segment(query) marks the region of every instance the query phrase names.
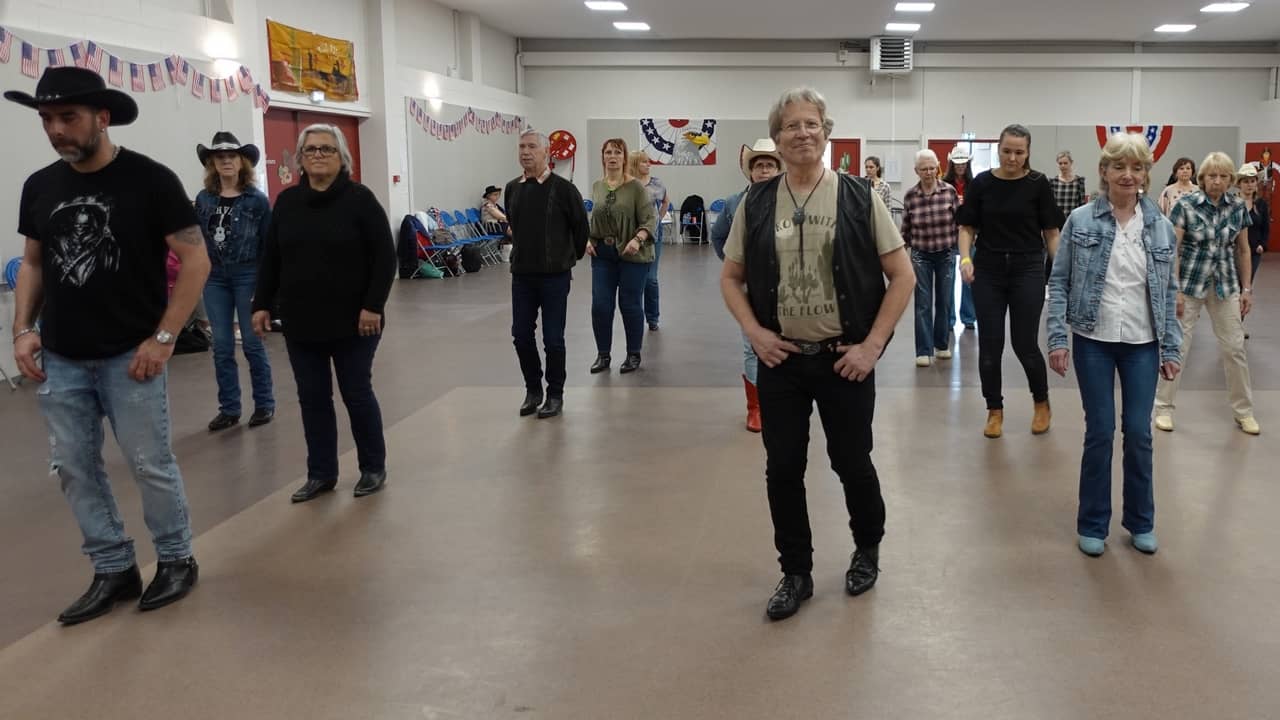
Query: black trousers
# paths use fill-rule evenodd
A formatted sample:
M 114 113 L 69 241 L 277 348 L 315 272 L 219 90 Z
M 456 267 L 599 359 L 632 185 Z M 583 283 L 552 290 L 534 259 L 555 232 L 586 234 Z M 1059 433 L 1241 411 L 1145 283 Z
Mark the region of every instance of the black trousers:
M 1039 330 L 1044 300 L 1045 280 L 1044 276 L 1045 258 L 1043 252 L 1021 253 L 984 252 L 980 247 L 974 257 L 973 297 L 979 325 L 979 371 L 982 390 L 988 409 L 1002 409 L 1002 359 L 1005 342 L 1006 314 L 1014 352 L 1024 369 L 1033 398 L 1037 402 L 1048 401 L 1048 382 L 1045 358 L 1039 346 Z
M 875 398 L 874 372 L 863 382 L 852 382 L 837 375 L 833 368 L 838 356 L 832 352 L 810 356 L 792 355 L 775 369 L 761 363 L 759 367 L 758 387 L 763 427 L 763 440 L 767 455 L 766 476 L 769 504 L 781 569 L 784 574 L 809 574 L 812 570 L 812 535 L 809 522 L 804 478 L 807 464 L 810 418 L 815 402 L 826 437 L 831 466 L 841 481 L 855 545 L 866 548 L 878 545 L 884 533 L 885 508 L 875 467 L 870 459 Z
M 303 342 L 290 339 L 286 336 L 286 347 L 295 376 L 307 449 L 308 479 L 335 480 L 338 476 L 337 421 L 333 400 L 332 379 L 336 376 L 339 392 L 346 407 L 357 452 L 359 468 L 362 472 L 378 472 L 386 470 L 386 452 L 381 413 L 372 385 L 372 363 L 381 336 L 354 336 L 340 340 L 320 342 Z
M 539 395 L 543 394 L 543 368 L 535 337 L 539 312 L 541 310 L 543 343 L 546 356 L 546 395 L 553 398 L 562 398 L 567 375 L 565 330 L 567 319 L 567 304 L 571 283 L 571 271 L 552 274 L 512 274 L 512 336 L 527 391 Z

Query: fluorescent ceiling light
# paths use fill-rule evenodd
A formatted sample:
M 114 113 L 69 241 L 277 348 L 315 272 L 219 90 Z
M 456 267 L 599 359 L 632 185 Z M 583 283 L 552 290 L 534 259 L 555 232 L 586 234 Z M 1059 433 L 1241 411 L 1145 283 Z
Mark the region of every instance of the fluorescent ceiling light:
M 615 28 L 622 31 L 637 32 L 646 32 L 650 30 L 650 26 L 644 22 L 619 21 L 613 23 Z
M 626 11 L 627 7 L 624 3 L 613 0 L 586 0 L 584 3 L 588 9 L 595 11 L 604 11 L 615 12 Z
M 919 30 L 921 26 L 917 23 L 905 23 L 891 22 L 885 25 L 886 31 L 893 32 L 915 32 Z
M 1246 2 L 1219 2 L 1210 4 L 1201 8 L 1201 12 L 1208 13 L 1232 13 L 1237 12 L 1249 7 L 1250 3 Z
M 1196 28 L 1196 25 L 1192 24 L 1165 24 L 1155 28 L 1155 32 L 1168 33 L 1183 33 L 1188 32 Z
M 895 5 L 895 10 L 899 12 L 929 12 L 933 11 L 935 7 L 935 3 L 929 2 L 900 2 Z

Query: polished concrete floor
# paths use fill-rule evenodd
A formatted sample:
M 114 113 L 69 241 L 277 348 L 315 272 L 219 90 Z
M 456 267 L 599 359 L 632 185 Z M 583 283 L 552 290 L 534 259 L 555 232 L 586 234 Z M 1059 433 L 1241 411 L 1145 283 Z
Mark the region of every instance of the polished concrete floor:
M 1025 379 L 1011 356 L 1006 358 L 1007 435 L 985 441 L 973 333 L 961 334 L 955 359 L 924 370 L 912 366 L 910 309 L 879 368 L 875 456 L 889 509 L 880 583 L 864 597 L 850 599 L 841 591 L 850 545 L 838 483 L 827 467 L 816 422 L 808 482 L 815 534 L 816 596 L 792 619 L 770 624 L 762 609 L 778 577 L 765 498 L 760 439 L 743 431 L 738 336 L 717 295 L 718 264 L 708 247 L 669 247 L 663 261 L 664 325 L 646 339 L 643 370 L 630 376 L 586 374 L 593 353 L 586 268 L 571 297 L 567 415 L 547 422 L 515 416 L 522 392 L 509 337 L 508 278 L 501 268 L 457 279 L 397 283 L 374 375 L 387 427 L 391 479 L 385 493 L 356 501 L 349 495 L 356 473 L 350 439 L 344 439 L 341 492 L 298 507 L 287 501 L 303 474 L 303 442 L 292 380 L 279 338 L 271 341 L 280 408 L 273 425 L 209 435 L 203 428 L 217 408 L 209 356 L 176 357 L 170 371 L 175 441 L 194 515 L 202 581 L 182 603 L 144 616 L 130 606 L 71 629 L 50 622 L 90 580 L 77 531 L 47 465 L 47 441 L 30 384 L 0 395 L 1 509 L 0 718 L 485 718 L 628 719 L 693 718 L 1280 718 L 1278 603 L 1280 596 L 1280 476 L 1279 318 L 1280 268 L 1260 272 L 1250 351 L 1257 414 L 1265 435 L 1252 439 L 1234 428 L 1205 318 L 1179 399 L 1178 431 L 1156 436 L 1159 554 L 1147 558 L 1128 547 L 1117 516 L 1107 554 L 1090 560 L 1074 549 L 1075 493 L 1083 422 L 1073 379 L 1053 378 L 1054 430 L 1033 438 Z M 108 468 L 142 563 L 154 562 L 133 483 L 108 439 Z

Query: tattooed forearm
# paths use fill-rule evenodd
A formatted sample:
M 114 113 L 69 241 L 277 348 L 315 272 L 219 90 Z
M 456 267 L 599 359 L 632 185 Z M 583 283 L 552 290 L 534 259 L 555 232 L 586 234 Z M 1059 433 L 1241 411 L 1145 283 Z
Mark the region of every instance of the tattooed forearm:
M 173 235 L 173 240 L 176 242 L 189 245 L 200 245 L 204 243 L 203 235 L 198 226 L 193 225 L 177 231 Z

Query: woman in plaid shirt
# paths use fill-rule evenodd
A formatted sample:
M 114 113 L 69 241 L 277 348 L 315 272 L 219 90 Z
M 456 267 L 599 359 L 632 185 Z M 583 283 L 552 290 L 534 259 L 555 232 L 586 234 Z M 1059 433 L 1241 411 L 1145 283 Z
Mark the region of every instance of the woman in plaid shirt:
M 1170 215 L 1178 241 L 1175 269 L 1178 274 L 1177 314 L 1184 334 L 1180 354 L 1185 362 L 1190 350 L 1193 329 L 1202 309 L 1207 309 L 1219 344 L 1235 423 L 1247 434 L 1258 435 L 1261 429 L 1253 416 L 1250 378 L 1244 340 L 1243 319 L 1252 307 L 1251 251 L 1248 244 L 1247 229 L 1252 223 L 1244 201 L 1226 191 L 1236 180 L 1236 166 L 1225 153 L 1213 152 L 1204 159 L 1197 179 L 1200 189 L 1175 202 Z M 1160 381 L 1157 393 L 1155 426 L 1169 433 L 1174 429 L 1173 413 L 1179 378 Z

